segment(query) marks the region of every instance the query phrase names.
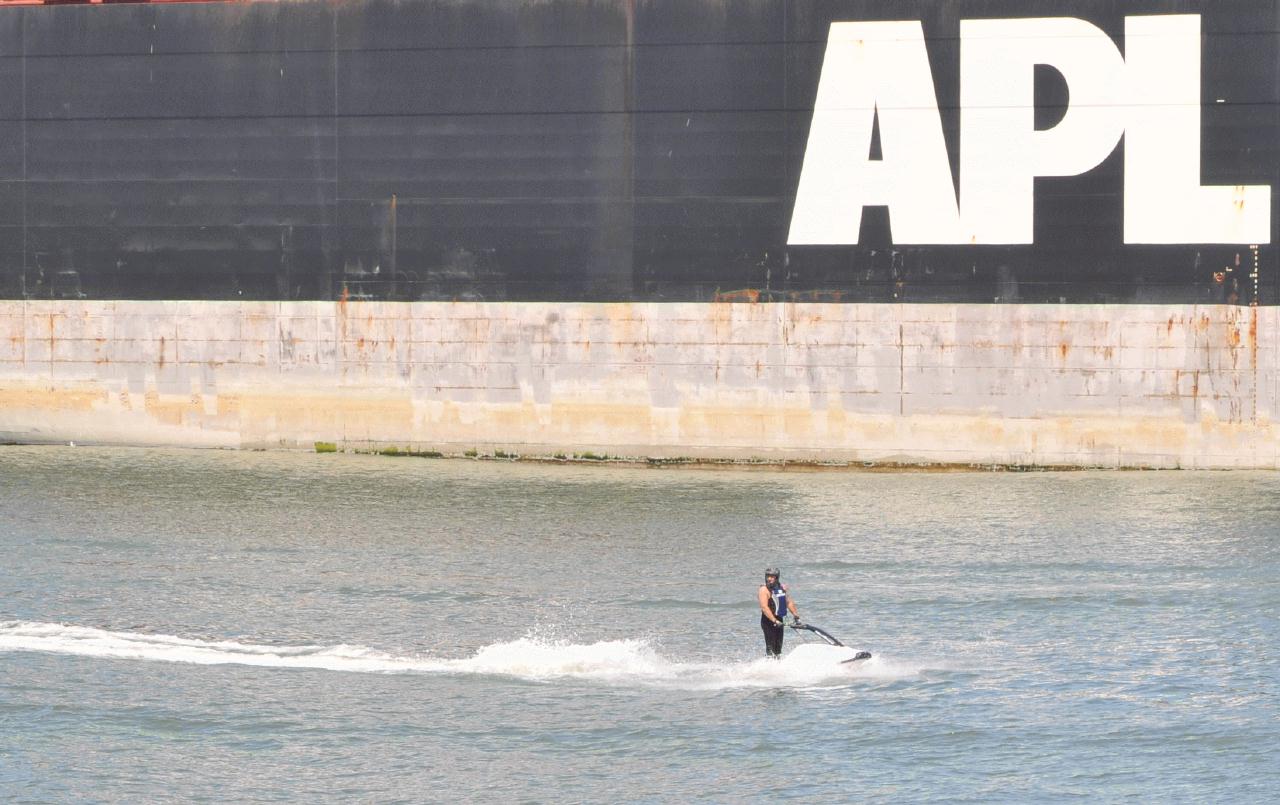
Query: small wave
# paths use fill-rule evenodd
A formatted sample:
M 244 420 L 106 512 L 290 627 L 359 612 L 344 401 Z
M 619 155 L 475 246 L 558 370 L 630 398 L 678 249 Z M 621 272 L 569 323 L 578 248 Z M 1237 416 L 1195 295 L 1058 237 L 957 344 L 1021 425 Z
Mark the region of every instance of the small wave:
M 896 569 L 904 564 L 899 560 L 885 560 L 857 561 L 833 559 L 797 563 L 797 568 L 809 571 L 842 570 L 861 570 L 866 571 Z
M 224 664 L 366 673 L 425 673 L 497 676 L 535 681 L 580 680 L 619 686 L 662 687 L 695 690 L 711 690 L 758 687 L 826 687 L 846 685 L 856 680 L 893 680 L 921 675 L 923 667 L 889 661 L 882 657 L 842 665 L 853 650 L 822 645 L 799 645 L 779 660 L 719 663 L 683 663 L 664 657 L 646 640 L 631 639 L 579 644 L 530 636 L 481 647 L 472 657 L 457 659 L 396 655 L 356 644 L 276 646 L 209 640 L 47 623 L 16 621 L 0 624 L 0 651 L 46 652 L 98 658 L 215 665 Z
M 725 601 L 711 601 L 690 599 L 668 598 L 657 598 L 643 599 L 619 599 L 611 603 L 625 604 L 629 606 L 652 609 L 697 610 L 739 610 L 745 605 L 743 600 Z M 748 598 L 744 601 L 748 606 L 754 603 L 754 599 Z

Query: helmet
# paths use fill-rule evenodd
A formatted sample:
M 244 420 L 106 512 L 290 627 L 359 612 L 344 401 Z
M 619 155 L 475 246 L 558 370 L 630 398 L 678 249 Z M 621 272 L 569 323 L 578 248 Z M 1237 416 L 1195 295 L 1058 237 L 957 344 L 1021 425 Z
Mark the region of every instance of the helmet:
M 765 574 L 766 578 L 772 576 L 780 580 L 780 572 L 777 568 L 773 567 L 766 568 Z

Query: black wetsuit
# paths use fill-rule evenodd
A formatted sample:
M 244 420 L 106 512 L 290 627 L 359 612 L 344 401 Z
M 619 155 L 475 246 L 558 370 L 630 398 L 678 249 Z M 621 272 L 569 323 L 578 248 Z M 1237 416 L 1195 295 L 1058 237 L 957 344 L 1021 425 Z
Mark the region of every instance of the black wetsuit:
M 774 624 L 762 611 L 761 618 L 761 627 L 764 634 L 767 657 L 779 657 L 781 653 L 785 630 L 781 623 Z M 765 587 L 769 590 L 771 600 L 770 605 L 775 617 L 780 621 L 785 617 L 787 610 L 786 590 L 780 583 L 772 588 Z

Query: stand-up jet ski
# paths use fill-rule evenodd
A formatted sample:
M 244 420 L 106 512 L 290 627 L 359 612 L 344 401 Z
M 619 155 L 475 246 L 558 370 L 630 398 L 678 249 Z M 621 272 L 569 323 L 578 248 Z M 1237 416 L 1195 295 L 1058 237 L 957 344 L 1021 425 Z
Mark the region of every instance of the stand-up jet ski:
M 801 631 L 807 631 L 815 634 L 824 641 L 830 645 L 845 648 L 849 648 L 829 633 L 818 627 L 796 620 L 788 624 L 794 629 Z M 844 664 L 870 659 L 873 655 L 868 651 L 857 651 L 854 656 L 840 662 Z

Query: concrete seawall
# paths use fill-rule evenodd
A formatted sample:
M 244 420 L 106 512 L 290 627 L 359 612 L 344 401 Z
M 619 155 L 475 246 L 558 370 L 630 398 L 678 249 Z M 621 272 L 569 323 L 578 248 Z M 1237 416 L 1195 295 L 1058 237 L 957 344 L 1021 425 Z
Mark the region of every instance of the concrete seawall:
M 635 457 L 1044 466 L 1277 468 L 1280 464 L 1277 411 L 1278 309 L 1223 306 L 784 304 L 0 301 L 0 441 L 311 449 L 318 440 L 348 447 L 554 456 L 586 453 Z

